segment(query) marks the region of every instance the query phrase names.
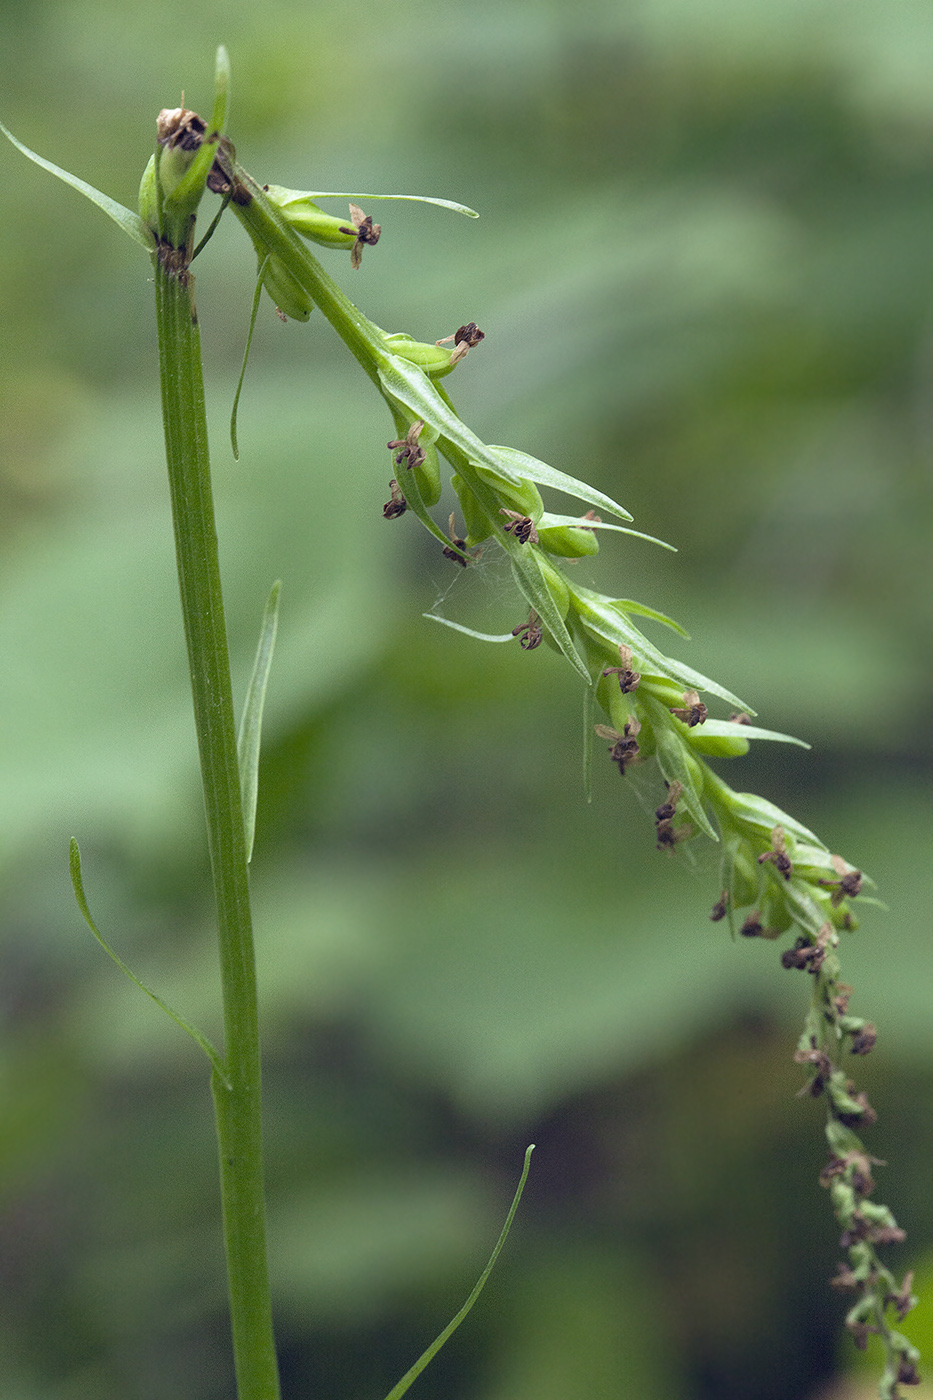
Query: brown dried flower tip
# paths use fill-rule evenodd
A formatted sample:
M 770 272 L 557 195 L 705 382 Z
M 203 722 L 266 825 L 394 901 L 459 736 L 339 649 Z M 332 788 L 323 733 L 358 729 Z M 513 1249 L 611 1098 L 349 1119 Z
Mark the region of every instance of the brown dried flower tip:
M 901 1356 L 898 1363 L 897 1382 L 902 1384 L 913 1385 L 921 1384 L 921 1377 L 914 1362 L 905 1356 Z
M 821 1170 L 819 1178 L 819 1184 L 824 1187 L 828 1187 L 835 1178 L 844 1174 L 847 1164 L 846 1159 L 833 1154 Z
M 850 867 L 837 855 L 832 855 L 831 862 L 839 878 L 835 881 L 820 879 L 818 884 L 827 888 L 832 888 L 831 903 L 833 907 L 838 907 L 845 898 L 855 898 L 861 891 L 863 876 L 861 871 Z
M 602 673 L 604 677 L 615 673 L 618 677 L 620 689 L 623 694 L 629 693 L 637 688 L 641 679 L 641 675 L 632 669 L 633 654 L 630 648 L 623 644 L 619 644 L 619 652 L 622 663 L 620 667 L 606 668 Z M 592 511 L 589 516 L 583 518 L 592 518 Z
M 694 727 L 705 722 L 708 712 L 706 705 L 700 701 L 698 691 L 691 690 L 683 693 L 684 707 L 671 709 L 671 713 L 676 717 L 682 720 L 689 727 Z
M 727 911 L 729 899 L 729 890 L 723 890 L 719 899 L 714 905 L 710 913 L 709 917 L 711 921 L 716 922 L 721 921 L 725 916 Z
M 895 1309 L 899 1321 L 903 1321 L 906 1315 L 916 1306 L 918 1299 L 911 1293 L 914 1275 L 914 1271 L 909 1271 L 905 1276 L 901 1288 L 888 1294 L 885 1300 L 886 1305 L 890 1303 Z
M 813 1069 L 813 1078 L 798 1093 L 798 1097 L 807 1094 L 813 1097 L 819 1097 L 823 1092 L 833 1073 L 832 1062 L 824 1051 L 818 1048 L 811 1037 L 810 1045 L 806 1047 L 798 1047 L 793 1056 L 795 1062 L 810 1065 Z
M 879 1328 L 871 1326 L 860 1320 L 846 1318 L 845 1325 L 852 1335 L 856 1348 L 864 1351 L 867 1346 L 868 1336 L 880 1332 Z
M 159 114 L 157 120 L 157 139 L 160 144 L 169 148 L 191 151 L 198 149 L 202 143 L 207 127 L 205 122 L 196 112 L 186 109 L 183 104 L 179 109 L 163 109 Z
M 672 819 L 675 814 L 677 804 L 683 793 L 683 786 L 679 781 L 675 780 L 668 785 L 668 792 L 666 801 L 657 808 L 655 814 L 655 821 L 660 822 Z
M 834 993 L 832 999 L 832 1006 L 837 1015 L 841 1016 L 847 1013 L 849 1000 L 852 994 L 853 988 L 848 984 L 838 982 L 835 984 Z
M 797 937 L 793 948 L 785 950 L 781 955 L 781 965 L 786 969 L 806 969 L 816 950 L 806 937 Z
M 534 649 L 540 645 L 543 639 L 543 634 L 538 614 L 533 609 L 529 614 L 528 621 L 518 626 L 512 630 L 512 635 L 521 638 L 520 643 L 521 648 L 527 650 Z
M 506 533 L 512 533 L 522 546 L 530 541 L 535 544 L 539 544 L 539 538 L 533 518 L 502 507 L 499 513 L 509 518 L 509 523 L 503 527 Z
M 737 724 L 746 725 L 751 725 L 751 718 L 745 711 L 733 713 L 729 716 L 729 720 Z
M 412 424 L 404 438 L 393 440 L 387 443 L 388 448 L 396 453 L 394 459 L 396 465 L 401 465 L 404 460 L 408 469 L 420 466 L 425 459 L 425 452 L 418 444 L 418 439 L 425 425 L 422 420 L 415 420 Z
M 672 819 L 668 818 L 658 822 L 656 828 L 657 846 L 658 850 L 673 850 L 678 842 L 689 838 L 693 833 L 693 828 L 691 824 L 687 823 L 675 828 Z
M 485 337 L 485 333 L 481 331 L 473 321 L 458 328 L 456 332 L 435 342 L 439 347 L 453 340 L 455 347 L 451 355 L 450 365 L 456 364 L 465 357 L 469 350 L 476 347 Z
M 355 231 L 356 239 L 351 249 L 351 268 L 358 269 L 361 264 L 362 250 L 365 245 L 373 246 L 377 243 L 381 234 L 381 226 L 374 223 L 372 217 L 365 215 L 359 207 L 350 202 L 349 208 L 353 229 L 344 228 L 340 231 L 349 234 Z
M 638 718 L 634 717 L 625 723 L 623 734 L 602 724 L 595 725 L 595 732 L 610 743 L 610 758 L 619 768 L 620 775 L 624 776 L 627 766 L 637 761 L 639 756 L 639 747 L 635 736 L 640 731 L 641 725 Z
M 830 1281 L 830 1286 L 839 1289 L 854 1289 L 859 1287 L 861 1282 L 856 1274 L 847 1264 L 840 1262 L 837 1266 L 837 1274 Z
M 449 515 L 448 532 L 453 547 L 445 546 L 442 551 L 443 556 L 465 568 L 469 562 L 467 555 L 467 546 L 465 540 L 457 536 L 455 528 L 455 517 L 453 512 Z
M 393 478 L 390 483 L 391 500 L 383 505 L 383 514 L 386 519 L 392 519 L 401 516 L 407 509 L 407 503 L 399 487 L 397 480 Z
M 853 1034 L 849 1053 L 862 1056 L 871 1052 L 877 1041 L 877 1031 L 875 1026 L 869 1022 L 860 1030 Z
M 773 862 L 776 868 L 783 876 L 785 880 L 789 880 L 792 872 L 792 864 L 787 854 L 785 834 L 782 827 L 778 825 L 772 830 L 772 849 L 758 856 L 758 863 Z
M 855 1087 L 850 1080 L 845 1080 L 845 1089 L 841 1091 L 835 1086 L 833 1096 L 836 1101 L 836 1116 L 841 1123 L 850 1128 L 871 1126 L 877 1122 L 877 1113 L 871 1105 L 864 1090 L 853 1095 L 851 1091 Z

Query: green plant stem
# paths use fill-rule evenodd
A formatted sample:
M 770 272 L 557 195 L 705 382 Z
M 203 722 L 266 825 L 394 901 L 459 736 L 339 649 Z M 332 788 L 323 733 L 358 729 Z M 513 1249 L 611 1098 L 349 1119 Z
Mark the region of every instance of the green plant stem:
M 166 257 L 154 256 L 163 415 L 182 608 L 188 652 L 219 933 L 224 1023 L 224 1060 L 229 1086 L 213 1071 L 212 1082 L 220 1163 L 223 1220 L 238 1400 L 278 1400 L 280 1393 L 271 1317 L 266 1249 L 261 1120 L 261 1079 L 256 984 L 246 854 L 230 674 L 210 476 L 199 332 L 186 256 L 168 248 Z

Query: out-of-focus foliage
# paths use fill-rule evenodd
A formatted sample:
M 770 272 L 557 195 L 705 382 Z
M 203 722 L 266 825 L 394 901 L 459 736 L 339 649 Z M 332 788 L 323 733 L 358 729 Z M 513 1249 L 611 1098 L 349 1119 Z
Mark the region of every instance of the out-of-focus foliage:
M 572 674 L 548 651 L 482 646 L 422 620 L 429 608 L 491 632 L 522 622 L 520 605 L 491 553 L 465 578 L 406 519 L 385 523 L 391 423 L 327 325 L 260 321 L 240 415 L 241 462 L 230 460 L 225 426 L 248 320 L 254 255 L 230 220 L 197 264 L 234 667 L 242 694 L 270 581 L 284 578 L 278 647 L 268 698 L 254 880 L 265 1016 L 273 1264 L 287 1397 L 382 1395 L 460 1303 L 488 1253 L 529 1140 L 539 1143 L 525 1204 L 482 1305 L 419 1384 L 424 1397 L 558 1400 L 635 1394 L 672 1400 L 800 1400 L 850 1361 L 825 1282 L 835 1267 L 835 1230 L 815 1177 L 822 1159 L 820 1105 L 798 1100 L 790 1053 L 808 990 L 766 944 L 733 944 L 705 915 L 720 889 L 714 856 L 671 860 L 653 850 L 657 778 L 596 766 L 593 805 L 582 802 L 580 699 Z M 910 1234 L 903 1262 L 929 1254 L 933 1055 L 928 704 L 933 346 L 933 15 L 910 0 L 714 0 L 476 3 L 181 8 L 33 2 L 0 13 L 0 116 L 28 144 L 131 205 L 161 106 L 207 106 L 214 45 L 228 44 L 234 72 L 231 136 L 256 177 L 299 188 L 414 189 L 462 200 L 483 213 L 478 225 L 418 206 L 382 206 L 383 238 L 357 272 L 329 263 L 368 316 L 431 341 L 474 319 L 488 337 L 446 384 L 480 435 L 530 451 L 603 488 L 681 553 L 608 542 L 579 578 L 674 613 L 694 635 L 677 654 L 752 700 L 767 726 L 801 734 L 815 749 L 756 754 L 727 776 L 786 807 L 877 880 L 891 913 L 871 915 L 842 948 L 857 1011 L 878 1021 L 882 1040 L 864 1069 L 887 1199 Z M 102 958 L 69 897 L 67 837 L 81 840 L 88 899 L 106 937 L 185 1015 L 217 1034 L 217 1000 L 200 814 L 163 476 L 148 265 L 95 211 L 5 149 L 0 237 L 0 848 L 4 1022 L 0 1126 L 0 1389 L 23 1400 L 209 1400 L 230 1395 L 209 1097 L 195 1049 Z

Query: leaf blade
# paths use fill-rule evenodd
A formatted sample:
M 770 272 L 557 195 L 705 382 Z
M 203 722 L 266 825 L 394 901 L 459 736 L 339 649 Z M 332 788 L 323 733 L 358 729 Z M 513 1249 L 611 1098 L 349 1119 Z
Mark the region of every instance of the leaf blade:
M 137 213 L 128 209 L 87 182 L 40 156 L 22 143 L 0 121 L 0 130 L 17 149 L 37 166 L 61 180 L 96 205 L 105 213 L 129 236 L 150 253 L 157 247 L 155 236 Z
M 247 691 L 237 742 L 237 746 L 247 863 L 251 860 L 254 842 L 258 789 L 258 775 L 263 709 L 276 638 L 281 581 L 277 580 L 273 585 L 265 608 L 254 665 Z

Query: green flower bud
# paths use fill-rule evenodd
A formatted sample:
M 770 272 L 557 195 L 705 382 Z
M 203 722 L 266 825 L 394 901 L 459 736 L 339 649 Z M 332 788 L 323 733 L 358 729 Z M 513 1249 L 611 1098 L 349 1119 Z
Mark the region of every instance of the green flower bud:
M 302 236 L 322 246 L 347 249 L 352 248 L 357 239 L 357 229 L 351 226 L 349 220 L 327 214 L 304 192 L 287 189 L 274 185 L 266 185 L 264 191 L 268 198 L 280 211 L 292 228 Z
M 654 696 L 668 709 L 683 706 L 684 694 L 683 689 L 665 677 L 642 672 L 641 683 L 641 689 L 650 693 Z
M 419 367 L 432 378 L 442 378 L 451 372 L 462 357 L 456 351 L 439 345 L 415 341 L 405 333 L 389 334 L 384 337 L 387 349 Z
M 518 515 L 537 521 L 543 513 L 543 501 L 535 483 L 529 480 L 513 481 L 501 475 L 492 469 L 480 464 L 474 464 L 474 468 L 482 480 L 490 485 L 495 491 L 501 506 L 509 508 Z
M 596 532 L 583 526 L 564 526 L 541 527 L 538 532 L 541 546 L 551 553 L 563 557 L 576 558 L 594 555 L 599 551 L 599 543 Z
M 198 114 L 183 108 L 165 109 L 158 114 L 157 129 L 158 153 L 150 158 L 142 177 L 139 192 L 139 213 L 144 222 L 158 235 L 163 221 L 159 204 L 159 185 L 163 202 L 172 196 L 190 167 L 202 144 L 207 125 Z M 195 207 L 200 197 L 200 191 L 194 201 Z M 158 181 L 156 164 L 158 156 Z
M 750 741 L 737 732 L 735 736 L 725 735 L 705 734 L 703 726 L 695 726 L 686 730 L 685 738 L 695 751 L 707 756 L 718 757 L 739 757 L 749 753 Z M 740 731 L 738 724 L 735 728 Z
M 760 867 L 747 842 L 736 836 L 726 841 L 723 863 L 723 884 L 728 890 L 733 908 L 749 907 L 757 904 L 761 887 Z
M 782 897 L 781 892 L 776 890 L 769 890 L 763 897 L 759 906 L 761 924 L 763 925 L 765 937 L 774 938 L 787 931 L 795 922 L 795 918 L 788 909 L 786 902 Z
M 492 534 L 492 523 L 467 483 L 461 475 L 455 473 L 451 478 L 451 484 L 459 499 L 465 522 L 465 538 L 468 545 L 474 546 L 486 540 Z
M 289 271 L 277 256 L 259 253 L 260 265 L 264 264 L 262 274 L 262 283 L 278 310 L 284 315 L 297 321 L 306 322 L 315 304 L 305 289 Z
M 142 219 L 154 233 L 158 234 L 159 226 L 159 214 L 158 195 L 156 179 L 156 161 L 154 153 L 149 159 L 140 183 L 138 205 L 139 214 Z

